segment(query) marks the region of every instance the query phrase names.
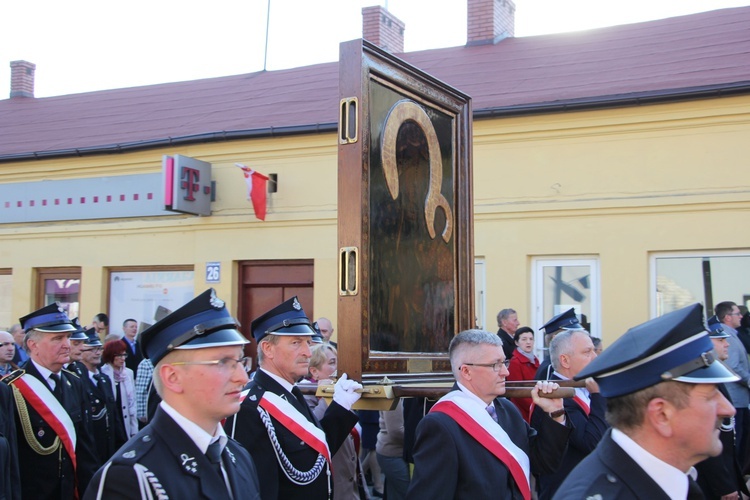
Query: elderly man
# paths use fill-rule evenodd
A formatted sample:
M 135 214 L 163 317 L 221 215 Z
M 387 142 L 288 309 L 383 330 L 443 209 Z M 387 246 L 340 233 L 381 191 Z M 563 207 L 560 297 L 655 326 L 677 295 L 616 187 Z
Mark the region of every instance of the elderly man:
M 17 366 L 20 366 L 26 362 L 29 358 L 28 354 L 24 347 L 24 343 L 25 333 L 20 324 L 15 324 L 10 327 L 9 333 L 13 336 L 16 350 L 13 361 Z
M 85 498 L 148 499 L 152 498 L 259 499 L 258 479 L 254 465 L 247 451 L 226 436 L 221 425 L 221 420 L 239 411 L 241 390 L 248 379 L 249 360 L 243 356 L 243 347 L 247 342 L 237 329 L 240 325 L 229 314 L 223 303 L 210 288 L 184 306 L 162 319 L 142 333 L 142 351 L 155 364 L 154 383 L 158 392 L 163 399 L 151 423 L 130 439 L 95 476 Z
M 69 337 L 76 329 L 59 304 L 54 303 L 19 319 L 26 333 L 26 338 L 30 359 L 18 370 L 4 379 L 13 389 L 19 409 L 15 412 L 20 473 L 23 498 L 72 498 L 83 493 L 98 464 L 98 458 L 95 452 L 88 412 L 88 402 L 80 379 L 74 373 L 63 370 L 63 366 L 69 362 L 70 344 Z
M 734 416 L 734 408 L 717 387 L 718 383 L 736 381 L 737 377 L 714 357 L 713 346 L 705 330 L 702 305 L 695 304 L 654 319 L 630 329 L 578 374 L 577 379 L 594 378 L 599 385 L 601 394 L 609 400 L 607 418 L 612 428 L 604 436 L 595 450 L 579 463 L 559 488 L 555 499 L 608 498 L 679 499 L 704 497 L 690 474 L 695 464 L 706 458 L 719 455 L 723 449 L 719 437 L 722 418 Z
M 77 318 L 73 318 L 71 321 L 76 330 L 72 332 L 69 338 L 70 346 L 69 361 L 65 368 L 67 370 L 76 373 L 82 380 L 86 372 L 85 367 L 80 363 L 85 342 L 88 338 L 85 332 L 86 330 L 82 328 Z
M 513 352 L 516 348 L 514 340 L 514 335 L 520 324 L 515 309 L 507 308 L 499 311 L 497 318 L 497 323 L 499 328 L 497 334 L 503 343 L 503 349 L 507 360 L 511 359 Z
M 575 388 L 576 397 L 564 400 L 564 407 L 573 427 L 568 446 L 561 464 L 557 471 L 550 474 L 540 474 L 538 482 L 540 500 L 550 500 L 570 471 L 595 448 L 608 428 L 605 418 L 606 400 L 600 395 L 598 386 L 593 379 L 586 379 L 586 388 Z M 556 335 L 549 348 L 553 373 L 549 380 L 571 380 L 596 357 L 595 350 L 591 337 L 585 330 L 564 330 Z M 536 408 L 532 415 L 531 426 L 536 427 L 541 419 L 545 418 L 544 413 Z
M 236 416 L 227 420 L 226 429 L 249 450 L 255 461 L 261 478 L 261 498 L 266 499 L 290 499 L 313 500 L 330 498 L 332 494 L 331 459 L 344 441 L 357 421 L 357 417 L 350 408 L 361 396 L 354 391 L 362 386 L 342 374 L 335 386 L 333 399 L 320 422 L 311 412 L 296 382 L 307 375 L 311 353 L 310 346 L 315 332 L 297 298 L 293 297 L 254 320 L 250 327 L 258 344 L 259 367 L 249 387 L 249 392 Z
M 573 307 L 555 316 L 542 326 L 540 330 L 545 330 L 544 338 L 546 347 L 550 345 L 555 336 L 560 333 L 566 331 L 585 331 L 578 318 Z M 550 379 L 552 372 L 551 357 L 549 353 L 549 347 L 547 347 L 544 358 L 536 374 L 535 379 L 540 380 L 546 380 Z
M 505 393 L 505 378 L 508 374 L 501 341 L 494 333 L 478 330 L 466 330 L 453 338 L 449 347 L 450 363 L 456 382 L 451 392 L 439 400 L 418 425 L 413 455 L 414 473 L 407 496 L 414 499 L 455 498 L 475 499 L 486 498 L 530 499 L 530 473 L 551 472 L 557 468 L 564 452 L 571 429 L 567 421 L 562 399 L 541 398 L 539 394 L 552 392 L 558 385 L 553 382 L 538 382 L 531 392 L 534 404 L 547 414 L 536 430 L 527 424 L 514 404 L 501 396 Z
M 4 331 L 0 331 L 0 378 L 4 377 L 16 369 L 16 367 L 13 362 L 15 351 L 15 346 L 13 336 L 9 333 Z
M 734 421 L 730 418 L 725 418 L 722 423 L 720 437 L 723 446 L 721 455 L 708 458 L 695 465 L 698 475 L 697 481 L 707 498 L 713 498 L 725 500 L 737 500 L 743 498 L 742 494 L 750 496 L 740 465 L 735 442 L 735 436 Z M 724 361 L 729 358 L 729 334 L 724 331 L 720 323 L 709 324 L 710 337 L 719 360 Z M 729 394 L 724 384 L 720 383 L 716 387 L 729 400 Z
M 333 334 L 334 330 L 331 321 L 327 318 L 321 316 L 316 322 L 324 343 L 330 343 L 333 347 L 337 347 L 337 343 L 330 340 Z
M 70 369 L 79 373 L 88 396 L 92 427 L 96 448 L 100 461 L 100 465 L 106 462 L 116 451 L 115 442 L 122 443 L 126 441 L 122 413 L 117 406 L 110 378 L 99 369 L 103 351 L 103 346 L 93 327 L 84 333 L 85 340 L 80 355 L 80 360 L 71 364 Z

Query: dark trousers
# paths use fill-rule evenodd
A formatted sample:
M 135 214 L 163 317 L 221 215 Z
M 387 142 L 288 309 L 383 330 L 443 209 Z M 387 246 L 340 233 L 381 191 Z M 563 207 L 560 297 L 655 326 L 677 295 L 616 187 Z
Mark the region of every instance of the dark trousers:
M 743 471 L 747 471 L 750 466 L 750 443 L 748 442 L 750 438 L 750 410 L 747 408 L 735 408 L 736 412 L 735 419 L 735 437 L 737 448 L 737 454 Z

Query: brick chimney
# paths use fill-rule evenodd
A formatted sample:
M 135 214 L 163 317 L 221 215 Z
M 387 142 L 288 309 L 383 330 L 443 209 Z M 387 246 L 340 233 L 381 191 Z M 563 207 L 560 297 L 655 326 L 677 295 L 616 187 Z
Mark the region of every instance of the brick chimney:
M 36 65 L 26 61 L 19 60 L 10 62 L 11 72 L 11 88 L 10 97 L 34 97 L 34 74 Z
M 405 24 L 381 6 L 371 6 L 362 8 L 363 24 L 363 38 L 385 50 L 392 53 L 404 53 L 404 34 Z
M 516 6 L 513 0 L 468 0 L 467 9 L 467 45 L 495 44 L 505 38 L 514 36 L 514 18 Z

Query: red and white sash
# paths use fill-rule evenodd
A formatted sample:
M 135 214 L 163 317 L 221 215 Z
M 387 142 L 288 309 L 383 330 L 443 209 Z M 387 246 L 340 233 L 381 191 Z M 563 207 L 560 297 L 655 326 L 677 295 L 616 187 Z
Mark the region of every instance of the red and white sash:
M 580 388 L 575 388 L 575 393 L 574 400 L 582 409 L 588 417 L 590 413 L 590 396 L 587 390 Z
M 313 424 L 292 405 L 281 397 L 273 393 L 266 391 L 259 402 L 259 406 L 269 413 L 272 417 L 280 423 L 288 430 L 324 457 L 330 465 L 331 463 L 331 457 L 324 431 Z
M 54 431 L 60 439 L 70 457 L 75 472 L 77 465 L 75 450 L 77 438 L 74 425 L 65 409 L 45 385 L 36 378 L 27 373 L 13 381 L 12 385 L 20 391 L 24 398 Z M 65 383 L 65 379 L 61 377 L 60 383 Z
M 509 470 L 524 499 L 530 499 L 530 467 L 529 458 L 526 453 L 514 444 L 504 429 L 494 421 L 486 411 L 478 406 L 477 402 L 459 390 L 450 392 L 439 400 L 429 412 L 441 412 L 450 416 L 471 436 L 504 464 Z

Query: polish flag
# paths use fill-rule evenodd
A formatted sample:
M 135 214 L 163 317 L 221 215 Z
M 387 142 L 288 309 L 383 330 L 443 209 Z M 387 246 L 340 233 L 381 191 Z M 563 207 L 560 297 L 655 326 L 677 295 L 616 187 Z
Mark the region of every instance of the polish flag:
M 235 163 L 236 166 L 242 170 L 248 189 L 248 197 L 252 202 L 256 218 L 261 220 L 265 220 L 266 210 L 266 188 L 268 177 L 240 163 Z

